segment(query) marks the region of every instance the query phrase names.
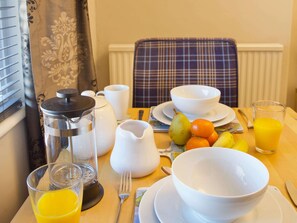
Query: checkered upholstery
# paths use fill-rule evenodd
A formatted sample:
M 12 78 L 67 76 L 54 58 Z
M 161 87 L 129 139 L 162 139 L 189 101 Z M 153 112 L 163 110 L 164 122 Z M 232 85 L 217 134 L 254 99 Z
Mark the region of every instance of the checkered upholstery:
M 135 43 L 133 79 L 133 107 L 150 107 L 171 100 L 170 91 L 173 87 L 182 85 L 197 84 L 212 86 L 221 90 L 221 98 L 220 102 L 231 107 L 238 107 L 238 74 L 237 51 L 235 41 L 231 39 L 221 38 L 214 38 L 210 39 L 204 38 L 175 38 L 171 39 L 167 38 L 165 39 L 144 39 L 140 40 Z

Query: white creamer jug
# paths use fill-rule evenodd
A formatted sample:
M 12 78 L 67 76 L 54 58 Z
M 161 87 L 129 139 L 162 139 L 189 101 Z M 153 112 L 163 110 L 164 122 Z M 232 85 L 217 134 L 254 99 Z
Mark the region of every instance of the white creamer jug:
M 93 91 L 89 90 L 88 90 L 81 93 L 82 95 L 89 96 L 95 99 L 96 103 L 95 106 L 95 130 L 96 138 L 97 156 L 101 156 L 105 154 L 112 149 L 113 146 L 115 141 L 115 134 L 117 125 L 117 121 L 115 115 L 115 114 L 111 106 L 104 97 L 104 96 L 99 95 L 98 97 Z
M 155 143 L 154 139 L 153 130 L 150 124 L 144 121 L 136 120 L 127 120 L 119 125 L 116 130 L 116 135 L 115 144 L 111 155 L 110 162 L 112 167 L 116 172 L 120 174 L 124 172 L 130 171 L 133 178 L 143 177 L 151 173 L 158 167 L 160 160 L 160 156 Z

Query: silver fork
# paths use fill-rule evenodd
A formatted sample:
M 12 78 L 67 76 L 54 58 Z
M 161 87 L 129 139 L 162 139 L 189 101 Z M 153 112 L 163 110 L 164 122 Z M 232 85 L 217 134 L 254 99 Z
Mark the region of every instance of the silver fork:
M 121 210 L 121 207 L 124 201 L 129 197 L 131 190 L 132 187 L 131 172 L 125 172 L 121 174 L 121 178 L 120 183 L 119 190 L 118 194 L 119 192 L 120 203 L 117 214 L 116 223 L 118 222 Z

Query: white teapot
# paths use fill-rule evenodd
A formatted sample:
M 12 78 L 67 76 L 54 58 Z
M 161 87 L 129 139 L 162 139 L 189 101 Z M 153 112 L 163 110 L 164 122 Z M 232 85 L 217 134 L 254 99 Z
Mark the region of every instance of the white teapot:
M 110 162 L 112 167 L 116 172 L 120 174 L 124 172 L 130 171 L 133 178 L 143 177 L 153 172 L 158 166 L 160 162 L 160 156 L 155 143 L 154 139 L 153 130 L 150 124 L 144 121 L 136 120 L 127 120 L 119 125 L 116 130 L 116 138 L 114 147 L 111 155 Z
M 95 128 L 96 140 L 97 156 L 101 156 L 105 154 L 112 149 L 112 147 L 115 141 L 115 134 L 117 125 L 117 121 L 115 115 L 115 114 L 111 106 L 104 97 L 100 95 L 96 95 L 94 91 L 89 90 L 81 92 L 81 95 L 88 96 L 94 98 L 96 102 L 95 107 Z

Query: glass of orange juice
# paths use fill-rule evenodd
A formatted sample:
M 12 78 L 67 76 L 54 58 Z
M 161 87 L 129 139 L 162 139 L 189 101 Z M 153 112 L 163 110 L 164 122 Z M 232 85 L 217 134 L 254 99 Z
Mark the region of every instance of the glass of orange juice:
M 30 198 L 34 214 L 38 223 L 79 223 L 82 203 L 83 190 L 82 171 L 78 165 L 70 163 L 50 163 L 36 169 L 30 173 L 27 179 L 27 184 Z
M 267 100 L 260 100 L 262 101 L 257 101 L 253 103 L 253 113 L 254 129 L 256 149 L 259 152 L 265 154 L 273 154 L 277 150 L 279 143 L 280 137 L 282 132 L 285 115 L 285 106 L 279 102 Z

